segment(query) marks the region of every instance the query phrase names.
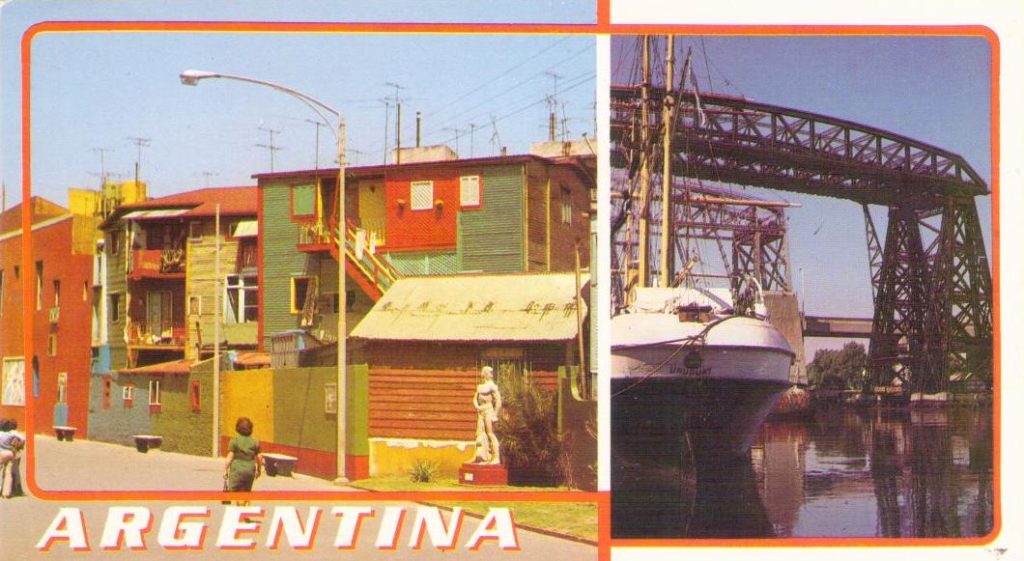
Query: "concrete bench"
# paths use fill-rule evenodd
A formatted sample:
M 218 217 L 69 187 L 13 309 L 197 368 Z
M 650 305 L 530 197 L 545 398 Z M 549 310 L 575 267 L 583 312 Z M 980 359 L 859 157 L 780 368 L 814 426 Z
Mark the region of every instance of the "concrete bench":
M 147 453 L 150 448 L 159 448 L 162 443 L 162 436 L 156 435 L 133 435 L 137 451 L 143 453 Z
M 268 453 L 262 454 L 264 468 L 267 475 L 273 477 L 279 475 L 285 477 L 291 477 L 298 458 L 282 454 Z
M 74 435 L 77 429 L 76 427 L 66 426 L 54 426 L 53 428 L 55 432 L 56 437 L 58 441 L 66 441 L 70 442 L 74 440 Z

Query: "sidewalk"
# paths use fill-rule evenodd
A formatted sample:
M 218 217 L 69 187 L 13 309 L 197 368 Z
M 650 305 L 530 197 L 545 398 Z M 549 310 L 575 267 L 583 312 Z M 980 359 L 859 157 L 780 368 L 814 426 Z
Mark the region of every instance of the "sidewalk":
M 193 551 L 205 559 L 237 561 L 242 554 L 247 561 L 287 559 L 298 553 L 285 542 L 277 549 L 268 547 L 270 511 L 281 506 L 295 507 L 304 519 L 310 507 L 319 507 L 323 513 L 313 548 L 300 553 L 307 560 L 350 558 L 362 561 L 409 559 L 420 561 L 492 560 L 533 558 L 586 560 L 597 559 L 597 547 L 516 528 L 521 549 L 502 551 L 492 539 L 476 551 L 467 549 L 465 544 L 481 520 L 465 517 L 456 548 L 445 552 L 432 547 L 428 540 L 419 550 L 410 545 L 413 515 L 422 505 L 404 501 L 346 503 L 339 500 L 257 501 L 253 504 L 267 510 L 257 531 L 243 534 L 255 540 L 255 548 L 245 551 L 219 550 L 215 545 L 225 507 L 217 501 L 157 501 L 144 498 L 118 501 L 47 501 L 28 496 L 0 500 L 0 559 L 37 559 L 49 561 L 95 559 L 110 559 L 111 554 L 139 556 L 146 561 L 180 561 L 182 552 L 161 547 L 156 538 L 165 511 L 172 506 L 200 505 L 210 508 L 208 517 L 196 519 L 209 526 L 203 551 Z M 81 440 L 63 443 L 45 435 L 34 437 L 37 484 L 47 491 L 72 490 L 85 491 L 108 490 L 221 490 L 224 460 L 151 450 L 144 455 L 129 447 Z M 151 529 L 146 535 L 146 551 L 104 551 L 99 544 L 111 506 L 145 507 L 153 514 Z M 72 552 L 63 540 L 44 553 L 35 546 L 63 507 L 80 509 L 88 536 L 89 550 Z M 363 520 L 356 550 L 338 550 L 333 544 L 340 523 L 330 510 L 343 504 L 372 506 L 374 513 Z M 297 474 L 293 477 L 261 477 L 256 483 L 255 490 L 350 491 L 331 482 Z M 393 550 L 376 546 L 385 508 L 393 505 L 407 509 Z M 28 464 L 22 461 L 23 477 Z
M 39 488 L 48 491 L 134 490 L 139 491 L 218 491 L 222 490 L 225 459 L 166 452 L 156 448 L 142 454 L 133 447 L 85 440 L 59 441 L 50 436 L 36 435 L 34 440 L 36 481 Z M 336 491 L 353 489 L 335 485 L 330 481 L 296 473 L 293 477 L 270 477 L 265 474 L 255 482 L 254 491 Z

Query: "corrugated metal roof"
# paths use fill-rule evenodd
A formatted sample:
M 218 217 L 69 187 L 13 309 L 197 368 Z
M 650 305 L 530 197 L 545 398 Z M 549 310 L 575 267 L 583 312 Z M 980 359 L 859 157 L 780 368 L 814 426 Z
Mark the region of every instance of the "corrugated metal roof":
M 254 237 L 258 236 L 258 222 L 254 220 L 239 221 L 232 236 L 237 238 L 241 237 Z
M 193 361 L 182 359 L 165 362 L 133 368 L 126 368 L 118 370 L 120 374 L 188 374 Z
M 577 336 L 575 275 L 571 273 L 553 274 L 491 275 L 466 275 L 442 277 L 401 278 L 390 288 L 352 332 L 350 336 L 371 340 L 438 341 L 566 341 Z M 585 316 L 587 309 L 584 301 L 581 308 Z M 582 283 L 587 283 L 588 275 L 582 275 Z

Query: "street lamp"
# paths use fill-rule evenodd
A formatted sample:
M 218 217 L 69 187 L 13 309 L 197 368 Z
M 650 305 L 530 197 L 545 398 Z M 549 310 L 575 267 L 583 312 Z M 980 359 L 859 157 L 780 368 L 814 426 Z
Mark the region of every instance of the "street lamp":
M 282 85 L 263 80 L 235 75 L 190 69 L 180 73 L 181 84 L 193 86 L 197 85 L 201 80 L 217 78 L 245 82 L 271 88 L 296 98 L 317 114 L 322 121 L 329 126 L 333 124 L 326 114 L 332 115 L 336 120 L 336 129 L 330 129 L 335 134 L 337 145 L 338 177 L 337 181 L 338 215 L 337 233 L 338 253 L 338 288 L 337 331 L 337 452 L 336 464 L 337 476 L 336 483 L 344 483 L 348 482 L 345 463 L 347 448 L 346 430 L 347 402 L 346 340 L 347 336 L 346 309 L 345 236 L 346 232 L 345 211 L 345 148 L 346 144 L 344 119 L 341 112 L 312 96 Z M 214 386 L 215 405 L 214 426 L 214 439 L 216 448 L 218 425 L 217 415 L 219 399 L 219 380 L 215 375 Z

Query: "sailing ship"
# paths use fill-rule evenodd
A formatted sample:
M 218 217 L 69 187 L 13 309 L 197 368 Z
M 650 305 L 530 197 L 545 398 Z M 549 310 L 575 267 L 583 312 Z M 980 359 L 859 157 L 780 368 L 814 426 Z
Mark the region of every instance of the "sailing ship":
M 665 86 L 655 93 L 662 99 L 661 119 L 653 118 L 648 37 L 644 37 L 641 93 L 631 132 L 621 132 L 618 143 L 627 151 L 625 170 L 618 178 L 629 185 L 618 190 L 621 211 L 612 229 L 621 253 L 616 257 L 615 314 L 611 321 L 613 451 L 622 470 L 642 465 L 654 470 L 680 465 L 682 454 L 694 461 L 699 476 L 702 467 L 746 458 L 756 432 L 781 393 L 790 387 L 794 353 L 783 334 L 769 320 L 763 290 L 755 275 L 735 270 L 717 275 L 697 271 L 703 264 L 684 228 L 672 220 L 688 214 L 675 208 L 711 198 L 728 199 L 731 195 L 676 179 L 672 168 L 674 131 L 681 110 L 697 116 L 700 107 L 681 108 L 686 103 L 699 104 L 699 95 L 673 94 L 674 44 L 668 37 Z M 677 92 L 683 93 L 687 75 L 692 76 L 688 54 Z M 653 177 L 660 172 L 662 187 L 659 195 L 651 186 Z M 727 286 L 707 286 L 716 278 Z M 655 134 L 661 129 L 660 151 Z

